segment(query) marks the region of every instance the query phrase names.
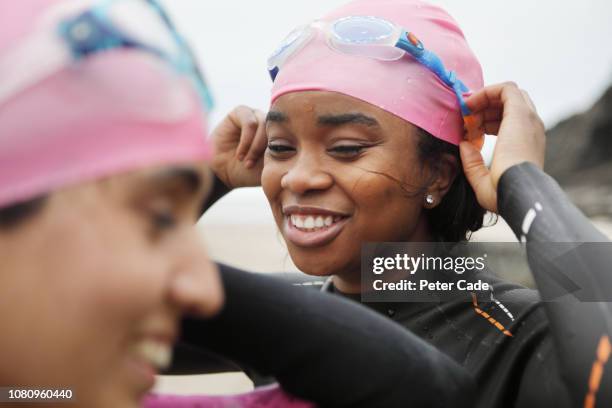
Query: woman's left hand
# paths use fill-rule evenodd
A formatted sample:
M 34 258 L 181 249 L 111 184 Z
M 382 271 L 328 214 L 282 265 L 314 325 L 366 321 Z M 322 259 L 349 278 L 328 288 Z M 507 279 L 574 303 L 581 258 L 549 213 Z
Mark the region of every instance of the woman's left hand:
M 545 150 L 545 127 L 537 113 L 535 107 L 528 94 L 513 83 L 504 83 L 486 87 L 466 99 L 466 103 L 471 110 L 477 123 L 486 134 L 497 135 L 497 139 L 490 170 L 486 167 L 483 159 L 478 149 L 469 142 L 465 141 L 460 144 L 460 153 L 465 174 L 476 195 L 479 204 L 488 211 L 497 212 L 497 185 L 503 173 L 512 166 L 525 162 L 531 162 L 543 169 Z

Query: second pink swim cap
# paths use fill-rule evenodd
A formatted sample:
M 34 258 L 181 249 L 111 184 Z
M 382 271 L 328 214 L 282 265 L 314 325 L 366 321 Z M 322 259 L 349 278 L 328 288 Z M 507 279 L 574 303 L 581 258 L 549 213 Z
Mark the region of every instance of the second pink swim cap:
M 148 53 L 131 49 L 114 49 L 65 66 L 0 102 L 0 208 L 37 197 L 65 187 L 148 167 L 186 163 L 208 159 L 211 154 L 211 146 L 207 138 L 205 113 L 193 87 L 186 77 L 175 72 L 168 63 Z M 46 17 L 65 7 L 85 7 L 98 1 L 21 0 L 0 2 L 0 90 L 10 87 L 16 76 L 37 69 L 51 57 L 46 47 L 28 48 L 31 39 L 52 37 L 54 33 L 46 23 Z M 24 54 L 26 58 L 11 58 Z
M 272 90 L 272 102 L 285 93 L 315 90 L 337 92 L 368 102 L 405 120 L 452 144 L 458 145 L 463 138 L 464 130 L 458 101 L 453 91 L 425 67 L 408 55 L 397 61 L 382 61 L 366 57 L 347 55 L 331 49 L 326 42 L 325 35 L 319 31 L 314 39 L 305 47 L 287 60 L 280 69 Z M 356 0 L 328 14 L 322 20 L 330 22 L 339 18 L 351 16 L 372 16 L 382 18 L 401 26 L 418 37 L 426 48 L 436 53 L 442 60 L 447 70 L 455 71 L 458 77 L 473 91 L 483 88 L 482 68 L 455 20 L 441 8 L 418 0 Z

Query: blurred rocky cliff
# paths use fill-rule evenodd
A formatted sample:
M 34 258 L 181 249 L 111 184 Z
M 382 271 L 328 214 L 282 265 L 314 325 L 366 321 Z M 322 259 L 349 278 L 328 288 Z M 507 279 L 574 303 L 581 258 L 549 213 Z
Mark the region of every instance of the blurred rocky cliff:
M 573 116 L 561 122 L 547 131 L 547 149 L 545 170 L 558 181 L 576 205 L 590 217 L 612 217 L 612 86 L 604 94 L 588 111 Z

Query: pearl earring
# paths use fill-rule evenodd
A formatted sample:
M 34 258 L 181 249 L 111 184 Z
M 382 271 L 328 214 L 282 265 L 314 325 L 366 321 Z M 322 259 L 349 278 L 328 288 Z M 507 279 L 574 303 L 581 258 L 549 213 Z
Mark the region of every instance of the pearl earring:
M 432 205 L 434 202 L 435 201 L 434 198 L 432 194 L 428 194 L 425 199 L 425 200 L 428 205 Z

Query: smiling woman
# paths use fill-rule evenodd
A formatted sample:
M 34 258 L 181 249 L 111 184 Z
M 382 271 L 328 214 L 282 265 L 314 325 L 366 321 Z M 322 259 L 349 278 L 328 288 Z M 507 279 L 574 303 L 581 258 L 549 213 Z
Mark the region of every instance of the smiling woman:
M 359 249 L 362 242 L 391 241 L 445 241 L 466 239 L 469 232 L 481 228 L 484 211 L 478 204 L 463 172 L 459 171 L 461 164 L 457 147 L 437 140 L 415 126 L 373 105 L 339 93 L 321 92 L 300 92 L 283 95 L 275 101 L 267 118 L 268 149 L 262 175 L 262 186 L 270 202 L 277 224 L 283 233 L 296 267 L 315 275 L 329 275 L 329 264 L 334 265 L 338 287 L 351 292 L 359 289 L 359 275 L 354 273 L 359 267 Z M 423 197 L 431 197 L 432 203 L 425 202 Z M 381 212 L 381 202 L 385 203 L 385 210 Z
M 94 43 L 88 43 L 90 55 L 75 65 L 68 52 L 77 39 L 68 35 L 60 40 L 55 32 L 78 21 L 92 29 L 116 23 L 92 11 L 97 2 L 74 3 L 51 0 L 31 0 L 14 4 L 10 20 L 3 12 L 0 44 L 0 104 L 0 319 L 3 333 L 0 340 L 0 385 L 21 388 L 69 388 L 80 407 L 135 407 L 154 383 L 156 373 L 170 365 L 172 346 L 178 335 L 179 318 L 188 310 L 207 317 L 219 311 L 224 298 L 217 269 L 207 258 L 193 225 L 210 186 L 209 172 L 204 160 L 210 157 L 201 107 L 194 85 L 156 53 L 119 48 L 98 56 Z M 42 48 L 49 64 L 38 65 L 29 62 L 41 57 Z
M 610 354 L 612 311 L 604 300 L 612 287 L 609 243 L 569 201 L 556 183 L 542 172 L 545 147 L 544 127 L 528 94 L 512 82 L 483 87 L 481 69 L 455 20 L 439 7 L 417 0 L 355 0 L 316 21 L 293 31 L 268 61 L 274 82 L 268 121 L 260 120 L 261 114 L 244 115 L 244 107 L 231 112 L 227 120 L 235 123 L 234 129 L 218 127 L 216 143 L 227 150 L 233 140 L 237 155 L 224 165 L 216 162 L 212 169 L 229 188 L 249 185 L 256 176 L 238 177 L 236 171 L 243 154 L 249 160 L 260 159 L 258 166 L 242 166 L 261 174 L 261 184 L 294 263 L 307 275 L 330 276 L 323 290 L 360 302 L 397 322 L 464 366 L 479 383 L 475 407 L 583 406 L 605 405 L 612 401 L 611 377 L 602 372 Z M 364 243 L 449 241 L 450 247 L 481 226 L 485 209 L 503 216 L 526 249 L 530 267 L 540 293 L 497 278 L 484 270 L 459 286 L 467 290 L 489 289 L 484 298 L 465 292 L 450 301 L 438 298 L 436 290 L 445 290 L 451 284 L 421 281 L 428 302 L 414 296 L 409 302 L 371 301 L 369 285 L 361 286 L 361 250 Z M 498 136 L 490 168 L 486 168 L 476 142 L 482 132 Z M 385 57 L 407 41 L 418 47 L 394 59 Z M 476 92 L 469 96 L 459 92 L 458 80 Z M 451 63 L 452 72 L 440 67 Z M 560 296 L 560 278 L 565 288 Z
M 180 310 L 198 310 L 204 315 L 213 314 L 220 308 L 222 297 L 215 268 L 208 262 L 191 227 L 204 195 L 203 186 L 191 183 L 204 177 L 203 169 L 194 166 L 193 170 L 154 170 L 115 176 L 99 182 L 87 183 L 50 194 L 44 206 L 14 227 L 0 233 L 0 251 L 3 261 L 1 279 L 3 288 L 11 288 L 2 297 L 0 310 L 5 334 L 1 340 L 5 370 L 0 370 L 0 381 L 4 384 L 27 386 L 38 385 L 52 386 L 69 385 L 83 406 L 122 406 L 146 392 L 153 384 L 155 373 L 170 364 L 171 344 L 176 340 Z M 22 326 L 23 320 L 41 323 Z M 29 346 L 25 351 L 22 341 L 27 337 Z M 30 301 L 37 298 L 36 307 Z M 79 359 L 68 358 L 79 354 Z

